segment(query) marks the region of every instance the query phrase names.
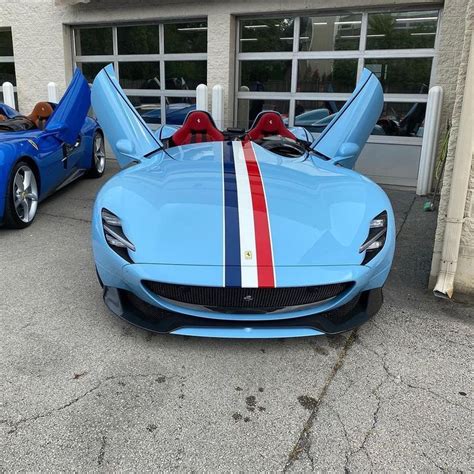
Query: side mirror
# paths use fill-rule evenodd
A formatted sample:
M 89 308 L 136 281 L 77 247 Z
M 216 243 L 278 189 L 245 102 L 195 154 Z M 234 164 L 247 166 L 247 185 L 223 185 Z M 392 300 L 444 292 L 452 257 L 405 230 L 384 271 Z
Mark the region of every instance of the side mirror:
M 62 132 L 67 128 L 63 125 L 58 124 L 54 124 L 53 126 L 45 128 L 39 137 L 40 140 L 45 138 L 52 137 L 56 138 L 59 141 L 63 143 L 64 141 L 62 138 Z
M 334 162 L 339 164 L 347 168 L 352 169 L 361 151 L 360 147 L 356 143 L 348 142 L 344 142 L 340 147 L 334 159 Z
M 135 154 L 135 148 L 130 140 L 126 139 L 121 139 L 116 142 L 116 148 L 118 152 L 122 154 L 133 158 Z

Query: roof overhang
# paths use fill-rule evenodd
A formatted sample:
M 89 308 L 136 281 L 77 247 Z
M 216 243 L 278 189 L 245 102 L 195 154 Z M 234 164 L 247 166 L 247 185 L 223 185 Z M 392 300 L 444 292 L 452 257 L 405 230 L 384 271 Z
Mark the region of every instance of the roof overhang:
M 91 0 L 55 0 L 55 4 L 58 5 L 71 5 L 82 4 L 86 4 L 91 2 Z

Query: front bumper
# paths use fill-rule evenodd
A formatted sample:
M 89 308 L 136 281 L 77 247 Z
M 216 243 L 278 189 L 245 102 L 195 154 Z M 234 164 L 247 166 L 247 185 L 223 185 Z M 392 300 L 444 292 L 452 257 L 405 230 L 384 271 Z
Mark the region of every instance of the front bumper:
M 208 337 L 235 338 L 275 338 L 298 337 L 327 334 L 332 335 L 351 330 L 365 322 L 379 310 L 383 301 L 382 288 L 377 288 L 365 291 L 357 295 L 347 303 L 325 312 L 294 318 L 272 320 L 270 314 L 268 320 L 255 320 L 249 321 L 222 319 L 212 319 L 193 316 L 171 311 L 149 304 L 127 290 L 104 286 L 104 300 L 107 306 L 113 313 L 134 325 L 153 332 Z

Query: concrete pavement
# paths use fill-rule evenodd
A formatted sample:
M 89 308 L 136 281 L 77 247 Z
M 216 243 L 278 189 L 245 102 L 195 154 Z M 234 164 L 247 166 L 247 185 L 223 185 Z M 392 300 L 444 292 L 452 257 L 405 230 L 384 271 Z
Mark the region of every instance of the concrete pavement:
M 435 299 L 426 288 L 436 215 L 422 212 L 423 201 L 408 192 L 388 190 L 397 216 L 398 244 L 395 263 L 385 290 L 385 303 L 377 317 L 356 331 L 344 336 L 261 341 L 219 340 L 154 335 L 135 328 L 112 316 L 103 304 L 90 250 L 90 214 L 94 196 L 104 180 L 81 180 L 42 204 L 34 226 L 22 231 L 0 230 L 1 403 L 0 408 L 0 469 L 4 471 L 73 470 L 82 471 L 143 470 L 250 471 L 400 471 L 471 470 L 470 444 L 472 397 L 472 304 Z M 108 175 L 116 171 L 115 162 L 109 162 Z

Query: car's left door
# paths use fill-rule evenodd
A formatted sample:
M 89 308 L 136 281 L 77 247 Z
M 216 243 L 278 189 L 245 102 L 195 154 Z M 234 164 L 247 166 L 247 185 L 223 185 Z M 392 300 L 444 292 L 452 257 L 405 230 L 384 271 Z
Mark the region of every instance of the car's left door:
M 68 167 L 67 159 L 65 159 L 64 148 L 64 143 L 52 134 L 45 134 L 37 137 L 34 141 L 37 148 L 37 154 L 40 166 L 41 182 L 41 194 L 45 195 L 49 194 L 59 187 L 72 173 L 71 167 Z

